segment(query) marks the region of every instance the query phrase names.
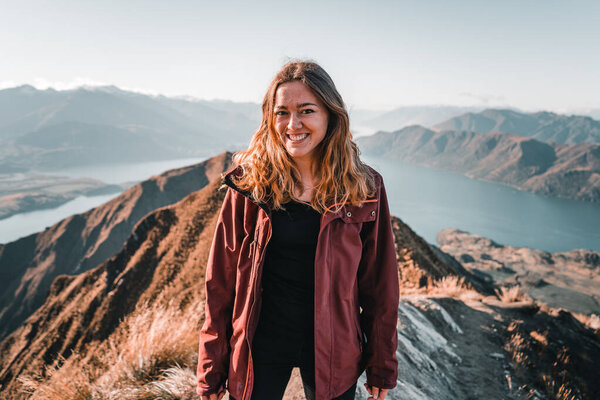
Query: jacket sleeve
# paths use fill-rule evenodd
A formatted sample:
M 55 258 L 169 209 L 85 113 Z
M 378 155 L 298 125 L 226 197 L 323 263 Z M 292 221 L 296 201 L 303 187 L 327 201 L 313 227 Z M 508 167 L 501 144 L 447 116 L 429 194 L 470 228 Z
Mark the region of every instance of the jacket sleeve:
M 203 396 L 218 392 L 221 387 L 225 387 L 225 382 L 228 377 L 230 349 L 229 341 L 232 334 L 232 315 L 235 293 L 236 274 L 238 258 L 243 237 L 243 219 L 244 203 L 240 196 L 232 188 L 228 188 L 224 199 L 217 222 L 207 264 L 205 278 L 205 321 L 200 331 L 199 350 L 197 370 L 197 394 Z
M 364 224 L 361 233 L 363 241 L 363 251 L 358 271 L 359 301 L 361 309 L 361 327 L 366 337 L 366 344 L 363 356 L 363 364 L 366 368 L 367 383 L 376 387 L 390 389 L 396 386 L 398 371 L 396 352 L 397 346 L 397 333 L 396 329 L 398 316 L 399 290 L 398 267 L 389 207 L 382 177 L 377 173 L 376 178 L 379 182 L 377 216 L 375 220 Z

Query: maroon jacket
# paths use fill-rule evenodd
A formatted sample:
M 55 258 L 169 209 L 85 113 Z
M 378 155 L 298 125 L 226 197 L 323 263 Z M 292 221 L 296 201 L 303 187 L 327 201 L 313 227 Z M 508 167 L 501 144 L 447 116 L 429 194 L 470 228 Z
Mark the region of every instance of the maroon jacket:
M 354 383 L 366 368 L 368 384 L 381 388 L 395 388 L 397 376 L 397 361 L 396 357 L 397 337 L 396 328 L 399 297 L 399 286 L 396 253 L 386 193 L 381 175 L 372 169 L 375 175 L 378 189 L 377 195 L 358 206 L 345 205 L 339 212 L 326 212 L 322 215 L 315 258 L 315 312 L 314 319 L 316 400 L 328 400 L 342 394 Z M 238 400 L 250 400 L 253 386 L 253 370 L 250 346 L 257 326 L 261 300 L 261 278 L 267 244 L 271 236 L 271 204 L 255 202 L 249 193 L 241 191 L 231 180 L 231 174 L 241 174 L 241 166 L 225 175 L 224 181 L 228 186 L 217 224 L 206 270 L 206 286 L 205 321 L 200 333 L 199 358 L 197 370 L 197 394 L 202 395 L 217 393 L 222 385 Z

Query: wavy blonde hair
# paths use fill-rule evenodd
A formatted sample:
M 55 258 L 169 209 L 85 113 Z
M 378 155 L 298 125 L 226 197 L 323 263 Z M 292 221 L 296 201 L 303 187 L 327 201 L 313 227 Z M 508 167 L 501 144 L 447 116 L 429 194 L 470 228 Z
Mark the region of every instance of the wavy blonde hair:
M 270 199 L 274 209 L 284 209 L 283 204 L 291 200 L 302 201 L 294 195 L 294 188 L 298 188 L 302 193 L 304 187 L 300 179 L 301 174 L 273 125 L 275 98 L 278 87 L 283 83 L 296 80 L 301 81 L 322 101 L 328 112 L 328 124 L 325 137 L 314 150 L 317 162 L 312 166 L 316 181 L 310 202 L 311 207 L 321 213 L 327 209 L 328 202 L 338 206 L 332 212 L 338 212 L 344 204 L 358 205 L 376 192 L 375 176 L 368 166 L 360 160 L 358 147 L 352 140 L 352 136 L 349 130 L 349 118 L 344 103 L 331 78 L 323 68 L 313 61 L 292 61 L 286 63 L 275 76 L 268 88 L 262 104 L 262 120 L 260 126 L 253 136 L 247 150 L 234 153 L 233 158 L 234 164 L 243 168 L 242 176 L 233 179 L 235 184 L 241 189 L 250 193 L 255 200 L 266 203 Z

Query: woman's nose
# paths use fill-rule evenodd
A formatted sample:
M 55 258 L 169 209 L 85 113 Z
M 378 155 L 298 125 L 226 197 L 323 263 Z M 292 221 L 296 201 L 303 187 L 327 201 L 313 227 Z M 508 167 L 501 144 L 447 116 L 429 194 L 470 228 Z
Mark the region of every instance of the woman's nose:
M 299 117 L 296 113 L 290 113 L 290 116 L 287 128 L 288 130 L 292 130 L 299 129 L 302 125 L 301 121 Z

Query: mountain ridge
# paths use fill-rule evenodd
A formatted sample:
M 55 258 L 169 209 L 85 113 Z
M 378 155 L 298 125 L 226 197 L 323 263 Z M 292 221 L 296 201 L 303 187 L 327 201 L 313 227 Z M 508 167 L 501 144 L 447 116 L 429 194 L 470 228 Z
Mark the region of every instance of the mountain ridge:
M 420 165 L 462 173 L 471 178 L 501 183 L 520 189 L 544 195 L 596 202 L 600 201 L 600 144 L 582 144 L 571 145 L 548 143 L 531 138 L 500 132 L 482 134 L 471 131 L 435 131 L 418 125 L 404 128 L 394 132 L 379 132 L 372 136 L 356 138 L 362 152 L 367 155 L 399 160 Z
M 15 328 L 32 312 L 40 305 L 54 277 L 62 273 L 79 273 L 95 266 L 119 250 L 135 223 L 147 213 L 163 206 L 174 203 L 190 193 L 200 189 L 229 167 L 231 153 L 223 153 L 206 161 L 193 165 L 164 172 L 132 187 L 108 202 L 87 212 L 69 217 L 41 232 L 27 236 L 16 241 L 0 245 L 0 339 Z
M 117 162 L 132 162 L 132 157 L 138 155 L 133 161 L 149 161 L 197 156 L 207 156 L 234 146 L 243 147 L 260 122 L 251 116 L 247 104 L 224 104 L 205 101 L 188 101 L 160 96 L 151 96 L 108 87 L 101 90 L 81 88 L 64 91 L 49 90 L 43 91 L 30 87 L 0 90 L 0 173 L 37 168 L 48 170 L 58 169 L 65 166 L 76 167 L 83 165 Z M 73 125 L 77 126 L 75 133 L 78 141 L 68 144 L 73 131 Z M 38 141 L 43 141 L 45 146 L 38 145 Z
M 437 131 L 472 131 L 478 133 L 505 132 L 536 139 L 541 141 L 565 144 L 600 143 L 600 122 L 588 116 L 574 115 L 565 115 L 547 111 L 542 111 L 531 113 L 525 113 L 509 109 L 487 109 L 476 113 L 472 112 L 466 113 L 437 124 L 431 128 Z

